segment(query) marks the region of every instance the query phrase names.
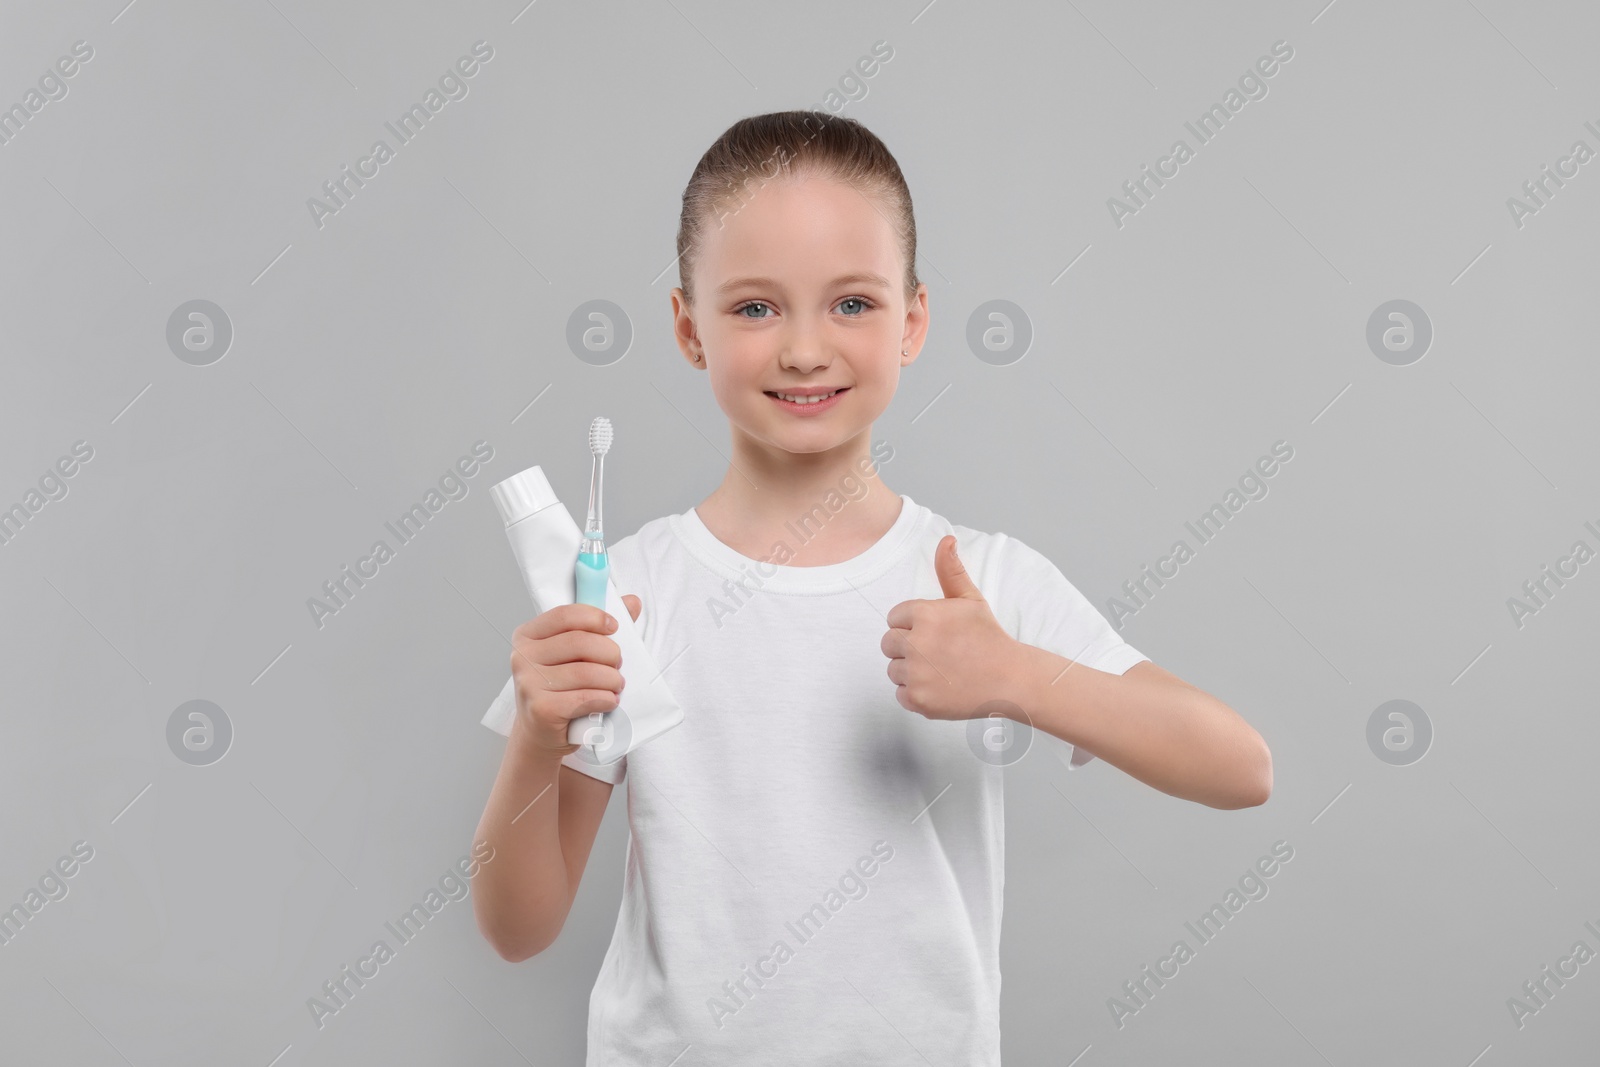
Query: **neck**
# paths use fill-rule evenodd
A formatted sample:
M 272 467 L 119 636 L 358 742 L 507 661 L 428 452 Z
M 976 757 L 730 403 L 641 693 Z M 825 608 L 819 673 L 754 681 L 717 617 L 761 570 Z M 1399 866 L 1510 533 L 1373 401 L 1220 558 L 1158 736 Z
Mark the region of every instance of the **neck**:
M 753 559 L 768 558 L 779 541 L 788 546 L 788 566 L 820 566 L 852 559 L 880 539 L 898 518 L 902 506 L 900 496 L 882 482 L 870 453 L 870 428 L 833 449 L 817 453 L 792 453 L 766 446 L 736 432 L 734 436 L 734 456 L 720 486 L 695 510 L 703 523 L 722 542 Z

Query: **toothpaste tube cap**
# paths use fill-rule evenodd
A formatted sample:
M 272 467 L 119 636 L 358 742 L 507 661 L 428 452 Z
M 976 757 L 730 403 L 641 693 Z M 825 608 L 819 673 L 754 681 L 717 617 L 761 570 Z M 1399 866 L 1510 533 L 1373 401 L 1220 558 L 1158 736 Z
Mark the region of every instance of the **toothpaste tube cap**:
M 552 505 L 560 502 L 539 466 L 532 466 L 491 486 L 491 494 L 506 526 L 510 526 Z

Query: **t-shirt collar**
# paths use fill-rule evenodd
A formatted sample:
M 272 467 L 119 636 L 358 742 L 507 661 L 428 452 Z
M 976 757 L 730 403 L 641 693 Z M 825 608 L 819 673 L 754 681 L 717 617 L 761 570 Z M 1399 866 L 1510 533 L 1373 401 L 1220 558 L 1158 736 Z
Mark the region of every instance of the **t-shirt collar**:
M 905 555 L 928 512 L 905 494 L 898 494 L 903 504 L 894 524 L 878 541 L 853 558 L 838 563 L 816 566 L 788 566 L 747 557 L 719 540 L 702 521 L 694 508 L 669 518 L 670 526 L 682 544 L 700 561 L 718 574 L 735 580 L 747 579 L 749 586 L 767 591 L 809 595 L 831 594 L 862 585 L 882 575 Z M 813 520 L 802 527 L 798 518 L 785 525 L 778 538 L 794 553 L 818 528 Z M 770 558 L 784 555 L 771 547 L 763 555 Z

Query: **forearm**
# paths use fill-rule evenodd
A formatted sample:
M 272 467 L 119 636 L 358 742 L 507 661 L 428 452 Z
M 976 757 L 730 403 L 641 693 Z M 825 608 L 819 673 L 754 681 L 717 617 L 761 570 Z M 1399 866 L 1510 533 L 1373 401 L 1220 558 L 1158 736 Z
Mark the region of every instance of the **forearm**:
M 495 862 L 483 865 L 472 881 L 475 914 L 482 933 L 503 957 L 517 962 L 539 952 L 553 942 L 564 923 L 572 898 L 572 876 L 562 850 L 559 811 L 560 760 L 533 749 L 522 731 L 520 718 L 513 726 L 502 763 L 477 830 L 477 840 L 488 840 L 495 849 Z
M 1271 753 L 1261 736 L 1225 703 L 1149 664 L 1137 664 L 1122 676 L 1100 671 L 1035 648 L 1029 670 L 1025 671 L 1019 704 L 1028 712 L 1032 726 L 1083 748 L 1134 777 L 1166 793 L 1217 808 L 1234 809 L 1262 804 L 1272 791 Z

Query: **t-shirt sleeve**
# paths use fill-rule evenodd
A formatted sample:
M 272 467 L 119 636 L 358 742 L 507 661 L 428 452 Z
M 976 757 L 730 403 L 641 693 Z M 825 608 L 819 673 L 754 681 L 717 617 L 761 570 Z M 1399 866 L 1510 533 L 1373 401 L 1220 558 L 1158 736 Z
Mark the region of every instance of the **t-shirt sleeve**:
M 509 675 L 500 693 L 496 696 L 480 721 L 483 725 L 504 736 L 509 737 L 514 716 L 515 704 L 514 678 Z
M 1014 636 L 1023 643 L 1044 649 L 1093 669 L 1120 675 L 1139 662 L 1150 660 L 1121 637 L 1107 620 L 1047 557 L 1020 541 L 1007 537 L 1004 546 L 1004 583 L 1011 591 L 1017 612 L 1017 628 Z M 1055 746 L 1071 770 L 1095 758 L 1092 753 L 1039 730 L 1047 743 Z
M 508 676 L 506 683 L 493 701 L 480 721 L 483 725 L 500 734 L 509 737 L 516 710 L 514 677 Z M 577 751 L 562 757 L 562 764 L 584 774 L 615 785 L 625 778 L 627 759 L 626 755 L 611 764 L 597 765 L 580 758 Z
M 619 784 L 625 777 L 628 756 L 624 755 L 613 763 L 601 765 L 597 765 L 580 758 L 578 751 L 563 757 L 562 764 L 574 770 L 613 785 Z

